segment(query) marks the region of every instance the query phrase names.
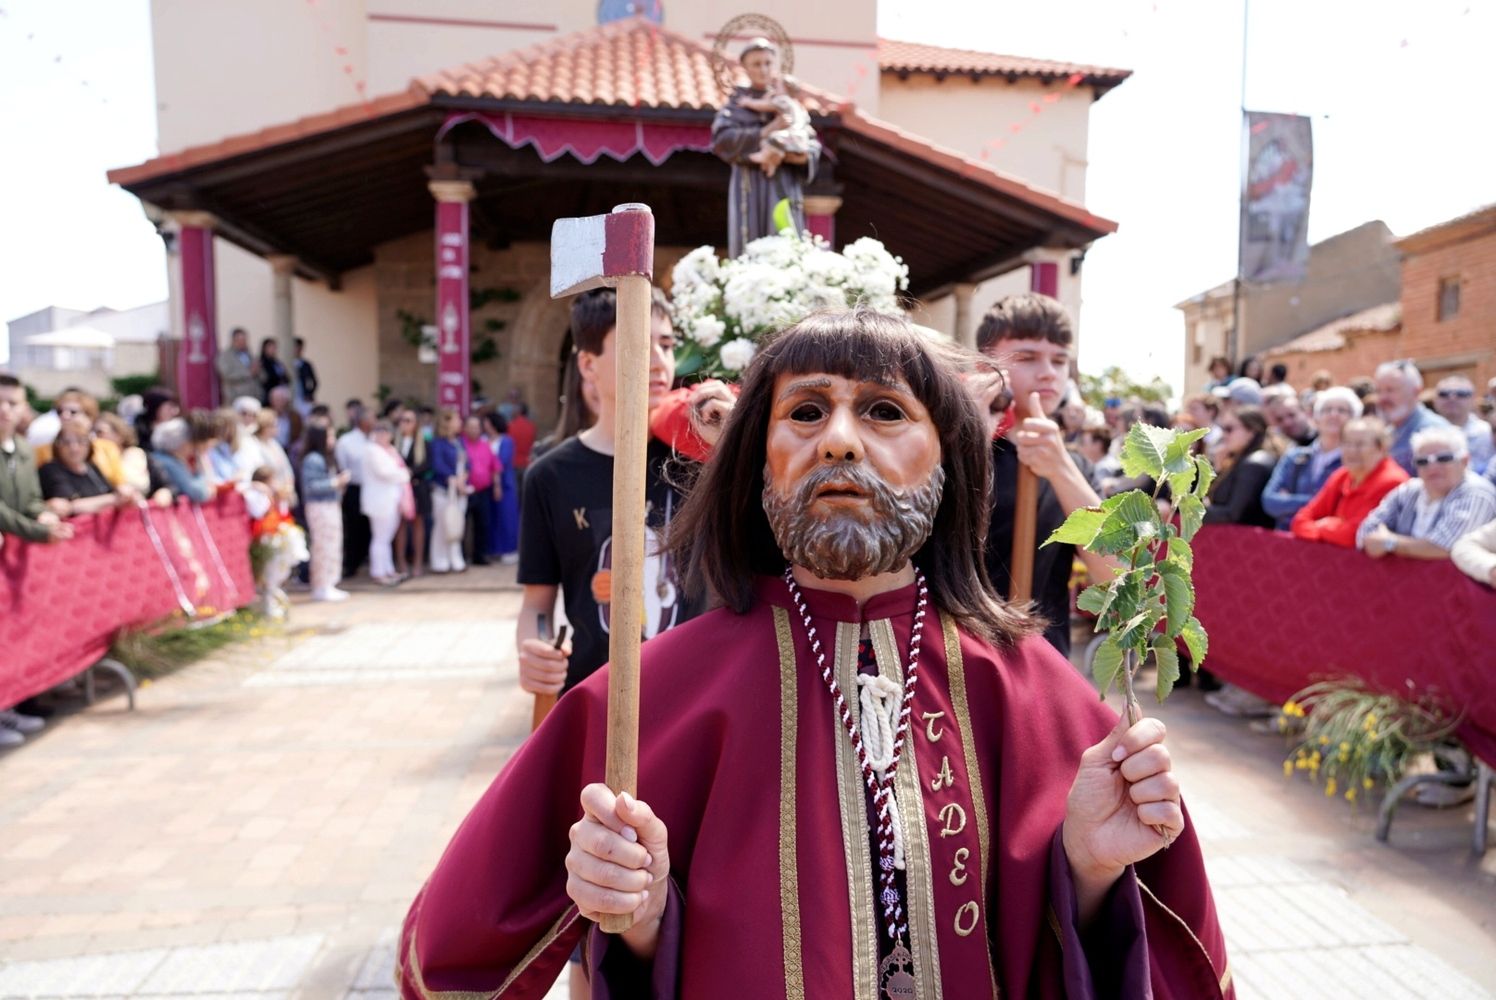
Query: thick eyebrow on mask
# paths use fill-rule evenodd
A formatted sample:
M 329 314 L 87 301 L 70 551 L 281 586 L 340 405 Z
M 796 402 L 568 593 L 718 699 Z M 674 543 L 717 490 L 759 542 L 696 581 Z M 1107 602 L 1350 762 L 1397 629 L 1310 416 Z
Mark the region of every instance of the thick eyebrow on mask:
M 798 392 L 810 390 L 820 390 L 829 389 L 832 384 L 831 378 L 822 378 L 802 379 L 787 385 L 777 398 L 781 401 L 786 400 Z
M 829 378 L 817 378 L 813 379 L 802 379 L 788 385 L 778 396 L 779 401 L 786 400 L 798 392 L 810 390 L 825 390 L 831 387 L 833 381 Z M 915 398 L 913 390 L 903 379 L 895 377 L 869 377 L 849 380 L 853 381 L 873 384 L 885 389 L 899 392 Z

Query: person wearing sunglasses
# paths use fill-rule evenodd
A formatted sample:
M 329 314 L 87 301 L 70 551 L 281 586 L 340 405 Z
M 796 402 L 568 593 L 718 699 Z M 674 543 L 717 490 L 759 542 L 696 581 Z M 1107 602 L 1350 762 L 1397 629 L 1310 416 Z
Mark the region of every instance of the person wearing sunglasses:
M 1449 550 L 1460 537 L 1496 517 L 1496 488 L 1470 471 L 1467 442 L 1463 430 L 1445 425 L 1414 434 L 1412 444 L 1415 477 L 1390 492 L 1360 526 L 1356 538 L 1358 547 L 1373 559 L 1391 554 L 1433 560 L 1449 558 Z
M 1464 431 L 1468 444 L 1471 470 L 1479 475 L 1487 472 L 1496 449 L 1492 425 L 1474 413 L 1475 391 L 1472 381 L 1463 375 L 1453 375 L 1443 379 L 1437 384 L 1434 403 L 1434 409 L 1453 426 Z

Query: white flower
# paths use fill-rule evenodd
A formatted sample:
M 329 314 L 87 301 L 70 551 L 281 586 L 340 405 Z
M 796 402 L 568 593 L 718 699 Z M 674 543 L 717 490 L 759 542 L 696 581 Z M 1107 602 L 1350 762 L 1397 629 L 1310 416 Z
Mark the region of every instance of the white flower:
M 711 348 L 720 342 L 726 330 L 726 325 L 721 319 L 710 315 L 704 315 L 697 318 L 687 334 L 691 340 L 705 348 Z
M 757 352 L 757 348 L 753 341 L 741 337 L 723 344 L 719 352 L 719 357 L 723 368 L 731 372 L 741 371 L 750 363 Z
M 705 283 L 712 284 L 717 281 L 719 265 L 713 248 L 709 246 L 701 246 L 689 253 L 678 262 L 672 271 L 672 287 Z

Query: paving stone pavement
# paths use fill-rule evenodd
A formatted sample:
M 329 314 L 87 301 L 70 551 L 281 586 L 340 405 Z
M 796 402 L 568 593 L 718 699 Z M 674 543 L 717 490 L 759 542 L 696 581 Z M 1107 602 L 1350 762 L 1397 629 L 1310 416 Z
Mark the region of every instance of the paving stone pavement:
M 285 632 L 242 645 L 142 689 L 133 714 L 117 696 L 57 720 L 42 736 L 0 758 L 0 997 L 391 998 L 396 929 L 408 903 L 455 827 L 528 730 L 529 699 L 517 691 L 511 636 L 518 600 L 510 567 L 494 567 L 384 590 L 364 589 L 343 605 L 298 604 Z M 1469 858 L 1469 809 L 1399 814 L 1390 848 L 1371 840 L 1372 817 L 1280 776 L 1281 746 L 1205 708 L 1196 692 L 1184 689 L 1162 711 L 1195 826 L 1201 834 L 1242 1000 L 1305 997 L 1486 997 L 1496 990 L 1496 861 Z

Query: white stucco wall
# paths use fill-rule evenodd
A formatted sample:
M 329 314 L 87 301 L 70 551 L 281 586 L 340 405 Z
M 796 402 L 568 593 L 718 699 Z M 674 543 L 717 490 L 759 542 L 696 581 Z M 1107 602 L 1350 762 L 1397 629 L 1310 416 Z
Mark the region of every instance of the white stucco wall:
M 341 290 L 334 292 L 321 283 L 295 279 L 293 283 L 293 324 L 296 334 L 306 340 L 306 355 L 316 369 L 320 383 L 317 400 L 332 406 L 334 414 L 341 414 L 344 402 L 352 396 L 372 400 L 378 387 L 377 290 L 373 265 L 343 273 Z
M 314 5 L 302 0 L 151 0 L 159 151 L 167 153 L 281 123 L 360 100 L 354 82 L 364 77 L 366 64 L 365 0 L 320 0 Z
M 1065 89 L 1063 82 L 1047 86 L 1027 78 L 1011 84 L 1000 78 L 983 78 L 976 83 L 968 76 L 952 76 L 939 83 L 930 75 L 916 74 L 903 81 L 893 74 L 883 74 L 877 115 L 883 119 L 954 150 L 979 158 L 991 140 L 1006 139 L 1002 147 L 989 150 L 987 163 L 1032 185 L 1079 202 L 1084 202 L 1089 112 L 1093 95 L 1088 87 Z M 1060 100 L 1045 104 L 1044 96 L 1060 92 Z M 1035 116 L 1030 106 L 1037 102 L 1042 111 Z M 1009 126 L 1022 123 L 1022 130 L 1014 134 Z

